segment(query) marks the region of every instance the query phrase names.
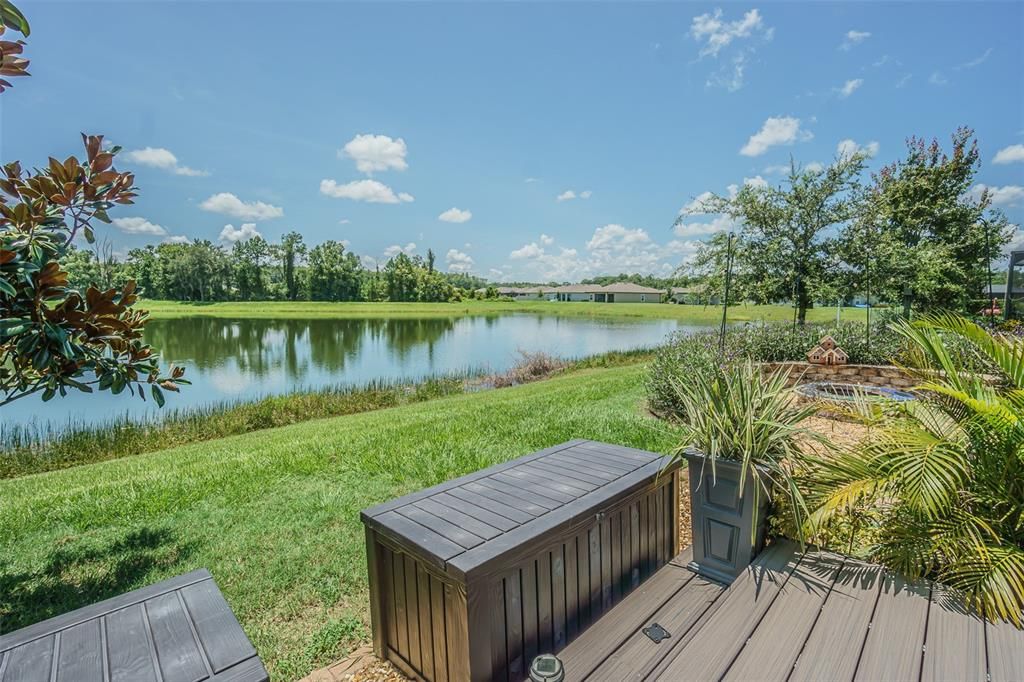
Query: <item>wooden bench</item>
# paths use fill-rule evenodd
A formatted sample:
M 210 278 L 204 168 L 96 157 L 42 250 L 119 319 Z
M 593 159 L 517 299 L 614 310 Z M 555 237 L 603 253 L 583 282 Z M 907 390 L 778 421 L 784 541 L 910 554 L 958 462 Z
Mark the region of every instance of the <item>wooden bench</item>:
M 678 553 L 679 464 L 656 453 L 577 439 L 447 482 L 364 511 L 375 653 L 411 675 L 428 680 L 522 680 L 534 656 L 562 649 Z
M 214 681 L 263 682 L 270 678 L 255 650 L 206 569 L 202 569 L 124 594 L 24 628 L 0 637 L 0 682 L 47 682 L 54 680 L 81 682 L 187 682 Z

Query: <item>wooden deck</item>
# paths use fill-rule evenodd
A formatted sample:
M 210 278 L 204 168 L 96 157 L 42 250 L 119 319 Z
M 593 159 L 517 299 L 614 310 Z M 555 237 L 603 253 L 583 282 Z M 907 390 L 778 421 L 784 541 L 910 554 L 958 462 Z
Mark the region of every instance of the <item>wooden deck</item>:
M 941 585 L 925 581 L 909 583 L 876 566 L 829 553 L 809 552 L 803 555 L 794 543 L 779 543 L 766 550 L 751 567 L 729 587 L 707 580 L 687 568 L 687 551 L 661 569 L 559 654 L 566 668 L 566 680 L 916 680 L 990 680 L 994 682 L 1024 679 L 1024 633 L 1008 624 L 991 624 L 964 612 Z M 657 644 L 641 631 L 656 622 L 671 635 Z

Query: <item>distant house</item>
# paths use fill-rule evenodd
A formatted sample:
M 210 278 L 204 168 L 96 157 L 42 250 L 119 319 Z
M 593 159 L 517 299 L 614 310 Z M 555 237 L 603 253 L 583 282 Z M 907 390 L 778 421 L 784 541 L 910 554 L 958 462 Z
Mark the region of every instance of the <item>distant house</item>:
M 560 301 L 585 301 L 605 303 L 660 303 L 665 292 L 662 290 L 643 286 L 628 282 L 618 282 L 607 285 L 587 284 L 565 285 L 555 289 L 556 298 Z
M 532 287 L 513 287 L 503 286 L 496 289 L 499 296 L 522 300 L 529 300 L 533 299 L 540 300 L 554 300 L 554 295 L 555 289 L 551 287 L 544 287 L 540 286 Z
M 706 287 L 700 286 L 695 287 L 672 287 L 670 291 L 670 298 L 671 302 L 679 304 L 710 305 L 718 305 L 720 302 L 720 297 L 717 293 L 709 294 Z

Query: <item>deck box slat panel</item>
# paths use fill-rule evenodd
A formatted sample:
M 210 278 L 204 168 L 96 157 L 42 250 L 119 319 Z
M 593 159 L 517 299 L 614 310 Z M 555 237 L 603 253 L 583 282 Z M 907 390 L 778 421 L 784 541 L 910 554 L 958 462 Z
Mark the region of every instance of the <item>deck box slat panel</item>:
M 477 504 L 454 496 L 449 493 L 441 493 L 429 499 L 429 502 L 440 504 L 478 520 L 502 532 L 513 529 L 519 525 L 516 521 L 488 508 L 481 507 Z
M 162 676 L 165 682 L 192 682 L 206 678 L 206 667 L 191 628 L 188 616 L 184 609 L 177 593 L 169 593 L 146 601 L 146 612 L 156 648 Z
M 369 545 L 385 545 L 392 554 L 389 573 L 381 570 L 379 608 L 372 608 L 375 647 L 405 671 L 425 679 L 522 680 L 534 655 L 563 648 L 657 569 L 677 548 L 671 507 L 680 483 L 676 464 L 664 473 L 662 456 L 635 450 L 584 446 L 587 442 L 573 442 L 542 451 L 367 510 L 363 514 Z M 444 588 L 443 613 L 438 615 L 434 580 Z
M 468 514 L 440 503 L 431 498 L 412 503 L 416 507 L 485 540 L 491 539 L 501 534 L 503 531 Z
M 614 478 L 610 476 L 606 478 L 596 476 L 591 473 L 581 471 L 577 468 L 570 468 L 563 466 L 552 457 L 542 461 L 524 465 L 523 468 L 534 472 L 543 473 L 549 476 L 561 476 L 576 485 L 587 483 L 595 490 Z
M 61 632 L 61 638 L 57 668 L 60 680 L 74 680 L 84 682 L 103 680 L 103 653 L 101 624 L 100 619 L 93 619 L 75 625 Z
M 518 496 L 514 493 L 510 493 L 494 487 L 473 481 L 472 483 L 466 483 L 467 490 L 500 505 L 505 505 L 526 513 L 533 517 L 542 516 L 553 509 L 546 505 L 541 505 L 526 499 L 526 496 Z M 549 505 L 554 503 L 549 501 Z
M 543 461 L 552 465 L 566 466 L 572 470 L 583 472 L 590 476 L 602 479 L 607 482 L 613 481 L 620 477 L 625 470 L 601 465 L 590 460 L 573 457 L 567 454 L 559 453 L 546 458 Z
M 500 499 L 495 499 L 472 491 L 467 488 L 450 490 L 443 494 L 501 516 L 513 522 L 508 528 L 502 530 L 509 530 L 537 516 L 508 505 Z
M 256 651 L 243 632 L 221 593 L 211 581 L 205 581 L 183 588 L 180 592 L 210 663 L 214 673 L 220 673 L 239 661 L 256 655 Z
M 4 682 L 49 682 L 56 642 L 56 635 L 49 635 L 32 641 L 20 646 L 7 654 L 8 658 L 5 662 Z
M 434 678 L 439 682 L 445 682 L 449 679 L 447 657 L 445 610 L 444 603 L 444 585 L 436 576 L 429 576 L 430 614 L 433 650 Z

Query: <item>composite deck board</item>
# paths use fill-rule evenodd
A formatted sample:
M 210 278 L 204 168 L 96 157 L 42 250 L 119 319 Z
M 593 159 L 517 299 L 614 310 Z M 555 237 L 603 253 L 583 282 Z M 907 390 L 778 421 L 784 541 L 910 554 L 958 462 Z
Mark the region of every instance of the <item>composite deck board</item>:
M 1024 678 L 1024 631 L 1007 622 L 1001 621 L 995 623 L 985 622 L 986 645 L 988 666 L 991 682 L 1003 682 L 1018 681 Z
M 854 560 L 847 559 L 826 599 L 818 619 L 807 641 L 790 678 L 791 682 L 811 682 L 819 680 L 851 680 L 855 672 L 882 583 L 882 567 Z
M 781 591 L 728 670 L 725 679 L 739 681 L 752 679 L 785 681 L 792 671 L 795 662 L 821 610 L 822 606 L 843 563 L 842 558 L 835 555 L 810 553 L 805 554 L 796 569 L 782 587 Z M 779 633 L 786 633 L 786 637 L 779 637 Z
M 659 675 L 665 679 L 721 679 L 746 640 L 753 632 L 763 614 L 767 611 L 800 561 L 800 557 L 789 543 L 779 543 L 766 550 L 728 589 L 711 619 L 683 646 L 675 650 Z
M 423 510 L 485 540 L 491 539 L 500 535 L 503 531 L 466 513 L 446 506 L 430 498 L 414 502 L 412 506 Z
M 649 618 L 679 590 L 695 577 L 694 573 L 686 569 L 670 566 L 656 573 L 589 628 L 580 638 L 569 644 L 559 656 L 563 661 L 567 680 L 582 680 L 587 678 L 620 644 L 646 623 Z
M 930 607 L 928 616 L 923 665 L 921 671 L 921 682 L 930 682 L 953 679 L 961 680 L 984 680 L 987 673 L 984 622 L 977 615 L 968 613 L 964 606 L 948 588 L 935 583 L 932 590 Z
M 884 576 L 879 597 L 855 676 L 855 680 L 899 680 L 918 679 L 921 668 L 921 659 L 925 638 L 925 630 L 930 601 L 930 585 L 924 581 L 909 582 L 902 577 L 890 574 Z
M 694 576 L 682 586 L 660 608 L 643 621 L 642 625 L 635 631 L 587 678 L 588 682 L 614 682 L 631 679 L 645 679 L 673 648 L 686 641 L 707 611 L 723 593 L 725 586 L 696 575 L 686 569 L 672 566 L 670 570 L 675 573 L 686 572 Z M 657 644 L 642 632 L 642 628 L 656 622 L 670 633 L 670 637 Z

